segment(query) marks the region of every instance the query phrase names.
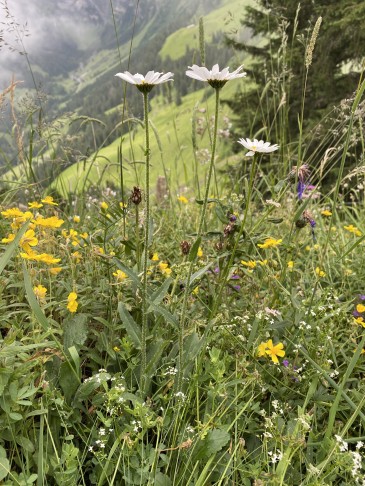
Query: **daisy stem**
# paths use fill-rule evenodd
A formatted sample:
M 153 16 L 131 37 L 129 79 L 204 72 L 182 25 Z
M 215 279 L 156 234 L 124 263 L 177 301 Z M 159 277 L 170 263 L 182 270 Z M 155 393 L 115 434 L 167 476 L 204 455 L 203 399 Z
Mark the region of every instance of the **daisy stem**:
M 150 216 L 150 196 L 149 192 L 150 172 L 150 157 L 149 134 L 148 103 L 148 93 L 143 91 L 144 109 L 145 139 L 145 205 L 146 209 L 145 218 L 144 253 L 143 276 L 142 312 L 141 346 L 141 358 L 140 381 L 140 389 L 143 394 L 144 392 L 146 377 L 145 375 L 146 371 L 146 345 L 148 329 L 147 300 L 148 300 L 147 285 L 148 257 L 149 224 Z
M 186 315 L 188 299 L 190 292 L 191 278 L 193 273 L 193 269 L 196 261 L 199 243 L 201 238 L 206 215 L 208 196 L 209 196 L 210 186 L 213 170 L 215 157 L 217 137 L 219 106 L 219 100 L 220 88 L 215 88 L 216 95 L 215 100 L 215 113 L 213 133 L 210 164 L 209 166 L 203 203 L 200 219 L 198 231 L 195 242 L 192 248 L 195 252 L 190 260 L 190 263 L 185 287 L 179 333 L 179 338 L 178 342 L 179 348 L 178 373 L 177 380 L 177 390 L 182 391 L 182 385 L 184 362 L 184 349 L 183 342 L 186 323 Z

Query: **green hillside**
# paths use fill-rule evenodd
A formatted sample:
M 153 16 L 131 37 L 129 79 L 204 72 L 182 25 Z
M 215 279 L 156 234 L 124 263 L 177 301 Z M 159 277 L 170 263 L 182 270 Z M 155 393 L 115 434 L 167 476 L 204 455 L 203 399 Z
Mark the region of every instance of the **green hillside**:
M 150 118 L 152 128 L 151 133 L 151 178 L 156 181 L 159 176 L 166 176 L 171 190 L 179 191 L 179 187 L 190 186 L 197 173 L 200 180 L 204 175 L 207 158 L 207 152 L 210 148 L 209 132 L 206 128 L 213 114 L 214 98 L 212 88 L 207 87 L 184 97 L 181 106 L 163 104 L 161 98 L 156 98 L 151 102 L 152 107 Z M 54 182 L 51 187 L 64 195 L 81 191 L 89 186 L 109 183 L 119 186 L 120 178 L 118 164 L 118 153 L 121 140 L 118 139 L 92 156 L 87 162 L 75 164 L 64 171 Z M 137 121 L 131 125 L 130 135 L 122 137 L 122 146 L 125 187 L 132 187 L 135 183 L 143 186 L 144 168 L 144 130 Z M 192 149 L 192 119 L 195 115 L 205 132 L 197 136 L 198 155 L 196 163 Z M 225 164 L 224 154 L 231 152 L 232 140 L 220 139 L 218 145 L 219 158 L 218 163 Z M 239 80 L 234 83 L 229 83 L 222 92 L 224 97 L 232 96 L 241 83 L 248 82 Z M 220 112 L 220 127 L 224 127 L 228 123 L 223 119 L 230 115 L 230 109 L 222 104 Z
M 204 17 L 204 33 L 206 42 L 211 42 L 215 34 L 220 31 L 229 32 L 237 32 L 240 28 L 240 24 L 239 20 L 243 14 L 244 8 L 252 3 L 252 0 L 223 0 L 221 7 L 214 10 Z M 169 56 L 172 59 L 177 59 L 183 56 L 187 48 L 195 49 L 199 50 L 199 18 L 195 18 L 193 23 L 176 31 L 167 38 L 160 52 L 161 59 L 165 59 Z M 250 36 L 249 32 L 240 32 L 241 38 Z

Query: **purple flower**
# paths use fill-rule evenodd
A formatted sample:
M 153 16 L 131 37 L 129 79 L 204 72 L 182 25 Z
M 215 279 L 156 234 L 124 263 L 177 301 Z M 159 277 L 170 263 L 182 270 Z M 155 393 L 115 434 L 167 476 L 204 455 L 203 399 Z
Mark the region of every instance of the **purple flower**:
M 365 300 L 365 295 L 359 295 L 359 299 L 363 301 Z
M 237 219 L 238 218 L 234 215 L 232 213 L 229 217 L 229 221 L 231 222 L 235 222 Z
M 230 277 L 232 279 L 239 279 L 240 277 L 241 276 L 235 274 Z
M 282 361 L 282 365 L 287 368 L 289 365 L 289 361 L 286 359 Z
M 233 285 L 233 288 L 237 291 L 239 291 L 241 288 L 241 286 L 239 285 Z
M 300 180 L 298 182 L 297 191 L 298 195 L 298 199 L 301 200 L 303 196 L 304 191 L 306 188 L 306 186 L 304 182 Z

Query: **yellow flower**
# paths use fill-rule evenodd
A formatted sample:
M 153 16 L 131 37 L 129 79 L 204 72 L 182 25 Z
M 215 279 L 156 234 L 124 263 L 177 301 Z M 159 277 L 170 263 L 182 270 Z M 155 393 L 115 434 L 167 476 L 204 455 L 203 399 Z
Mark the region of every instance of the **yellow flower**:
M 268 260 L 266 259 L 262 260 L 259 260 L 258 262 L 260 266 L 266 266 L 268 262 Z
M 79 223 L 80 221 L 80 216 L 76 215 L 73 217 L 73 221 L 76 223 Z
M 24 215 L 23 211 L 22 211 L 18 208 L 14 207 L 1 212 L 2 215 L 6 218 L 10 219 L 14 218 L 21 217 Z
M 294 267 L 294 261 L 288 261 L 287 265 L 288 269 L 293 269 Z
M 71 292 L 68 296 L 68 303 L 67 308 L 71 313 L 75 313 L 76 312 L 78 307 L 77 296 L 76 292 Z
M 344 226 L 344 229 L 360 237 L 362 234 L 360 230 L 351 224 L 352 225 Z
M 319 244 L 315 244 L 314 246 L 313 244 L 313 249 L 318 250 L 320 249 L 320 245 Z
M 105 210 L 108 209 L 109 206 L 105 201 L 100 204 L 101 209 Z
M 15 238 L 15 234 L 10 234 L 6 237 L 2 238 L 1 242 L 4 243 L 8 243 L 12 242 Z
M 351 276 L 353 273 L 354 272 L 350 269 L 346 269 L 345 268 L 344 273 L 346 276 Z
M 40 285 L 39 285 L 35 287 L 34 286 L 33 291 L 38 300 L 40 301 L 45 299 L 45 296 L 47 292 L 47 290 L 44 286 Z
M 263 244 L 258 244 L 258 247 L 265 249 L 270 248 L 276 247 L 282 243 L 282 239 L 275 239 L 270 237 L 266 239 L 265 240 Z
M 159 257 L 158 253 L 154 253 L 151 259 L 153 261 L 159 261 Z
M 65 222 L 56 216 L 53 216 L 48 218 L 44 218 L 40 215 L 34 222 L 36 225 L 45 228 L 50 228 L 55 229 L 53 228 L 58 228 Z
M 262 357 L 266 355 L 266 351 L 268 347 L 267 342 L 261 342 L 261 343 L 258 347 L 258 357 Z
M 253 269 L 257 266 L 256 262 L 254 261 L 247 261 L 241 260 L 241 264 L 248 267 L 248 268 Z
M 357 312 L 362 313 L 364 313 L 365 311 L 365 306 L 362 304 L 357 304 L 356 308 Z
M 78 251 L 74 251 L 76 252 L 71 253 L 71 257 L 77 262 L 75 263 L 79 263 L 81 260 L 82 256 L 80 252 Z
M 58 206 L 58 204 L 54 202 L 54 200 L 52 196 L 46 196 L 45 198 L 40 201 L 43 202 L 43 203 L 55 206 Z
M 103 248 L 101 247 L 96 247 L 95 249 L 95 253 L 101 255 L 103 255 L 105 252 Z
M 185 196 L 181 195 L 183 196 L 180 196 L 177 198 L 179 202 L 183 203 L 184 204 L 188 204 L 188 200 Z
M 87 239 L 89 235 L 88 234 L 87 232 L 83 232 L 85 233 L 81 233 L 80 236 L 81 237 L 84 239 Z
M 124 202 L 119 202 L 119 205 L 121 209 L 125 209 L 128 208 L 128 204 Z
M 40 254 L 37 253 L 32 250 L 29 251 L 25 253 L 24 252 L 20 253 L 21 257 L 28 260 L 32 260 L 45 263 L 50 265 L 58 263 L 58 262 L 62 260 L 60 258 L 56 258 L 49 254 L 44 253 Z
M 52 275 L 56 275 L 62 271 L 62 267 L 52 267 L 54 268 L 50 268 L 49 271 Z
M 114 346 L 113 349 L 115 352 L 119 352 L 120 350 L 120 348 L 116 346 Z
M 360 325 L 364 327 L 365 329 L 365 325 L 364 318 L 360 316 L 361 317 L 354 318 L 354 321 L 355 323 Z
M 43 204 L 36 202 L 38 201 L 32 201 L 34 202 L 29 202 L 28 205 L 30 209 L 37 209 L 43 207 Z
M 35 246 L 38 244 L 38 240 L 35 236 L 35 234 L 34 230 L 27 230 L 25 234 L 23 236 L 20 241 L 20 245 L 28 254 L 31 250 L 31 247 Z
M 328 210 L 324 210 L 322 211 L 321 212 L 322 216 L 328 217 L 332 216 L 332 212 Z
M 285 356 L 285 352 L 283 349 L 283 344 L 279 343 L 274 346 L 272 340 L 270 339 L 266 344 L 267 348 L 265 351 L 266 354 L 271 357 L 272 361 L 277 364 L 278 362 L 279 364 L 278 355 L 279 357 L 283 357 Z
M 320 278 L 325 276 L 326 274 L 325 272 L 318 267 L 316 267 L 315 271 L 316 275 Z
M 114 275 L 118 281 L 122 281 L 126 279 L 127 278 L 127 274 L 122 271 L 119 268 L 117 271 L 113 273 L 113 277 Z
M 197 286 L 193 289 L 192 293 L 195 295 L 197 295 L 199 291 L 199 286 Z
M 168 267 L 168 263 L 160 262 L 158 265 L 161 272 L 163 274 L 167 276 L 171 274 L 172 270 Z
M 203 251 L 201 247 L 198 248 L 197 256 L 200 258 L 204 257 L 203 256 Z

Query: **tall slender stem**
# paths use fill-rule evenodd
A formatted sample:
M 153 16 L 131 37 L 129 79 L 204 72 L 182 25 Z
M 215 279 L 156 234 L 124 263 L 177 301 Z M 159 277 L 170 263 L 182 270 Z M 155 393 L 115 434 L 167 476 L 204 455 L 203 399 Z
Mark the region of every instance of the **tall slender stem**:
M 190 293 L 190 287 L 193 270 L 197 255 L 196 256 L 197 251 L 191 260 L 188 271 L 184 295 L 180 325 L 179 334 L 179 354 L 178 367 L 177 390 L 181 392 L 182 385 L 184 362 L 184 348 L 183 344 L 186 319 L 187 304 Z M 216 93 L 215 106 L 215 115 L 213 133 L 211 157 L 208 172 L 206 186 L 198 231 L 195 243 L 198 243 L 202 235 L 203 227 L 205 220 L 206 210 L 214 164 L 216 148 L 218 123 L 219 105 L 219 100 L 220 88 L 215 88 Z M 192 246 L 197 250 L 196 245 Z
M 211 313 L 212 318 L 215 314 L 215 313 L 219 307 L 221 301 L 223 290 L 225 286 L 229 272 L 229 271 L 232 266 L 239 243 L 240 239 L 244 232 L 248 215 L 249 207 L 251 200 L 253 190 L 254 182 L 256 171 L 257 156 L 254 154 L 252 161 L 249 183 L 248 192 L 245 199 L 245 210 L 243 219 L 241 224 L 240 229 L 236 238 L 233 248 L 230 253 L 230 257 L 227 264 L 223 270 L 219 288 L 217 294 L 218 294 L 216 299 Z
M 148 107 L 148 93 L 143 91 L 144 109 L 145 139 L 145 205 L 146 209 L 145 214 L 144 252 L 143 275 L 142 315 L 141 344 L 141 359 L 140 382 L 140 389 L 142 393 L 144 392 L 146 377 L 145 375 L 146 371 L 146 345 L 148 329 L 147 300 L 148 302 L 147 283 L 148 259 L 149 222 L 150 218 L 150 192 L 149 188 L 150 178 L 150 155 L 149 132 Z

